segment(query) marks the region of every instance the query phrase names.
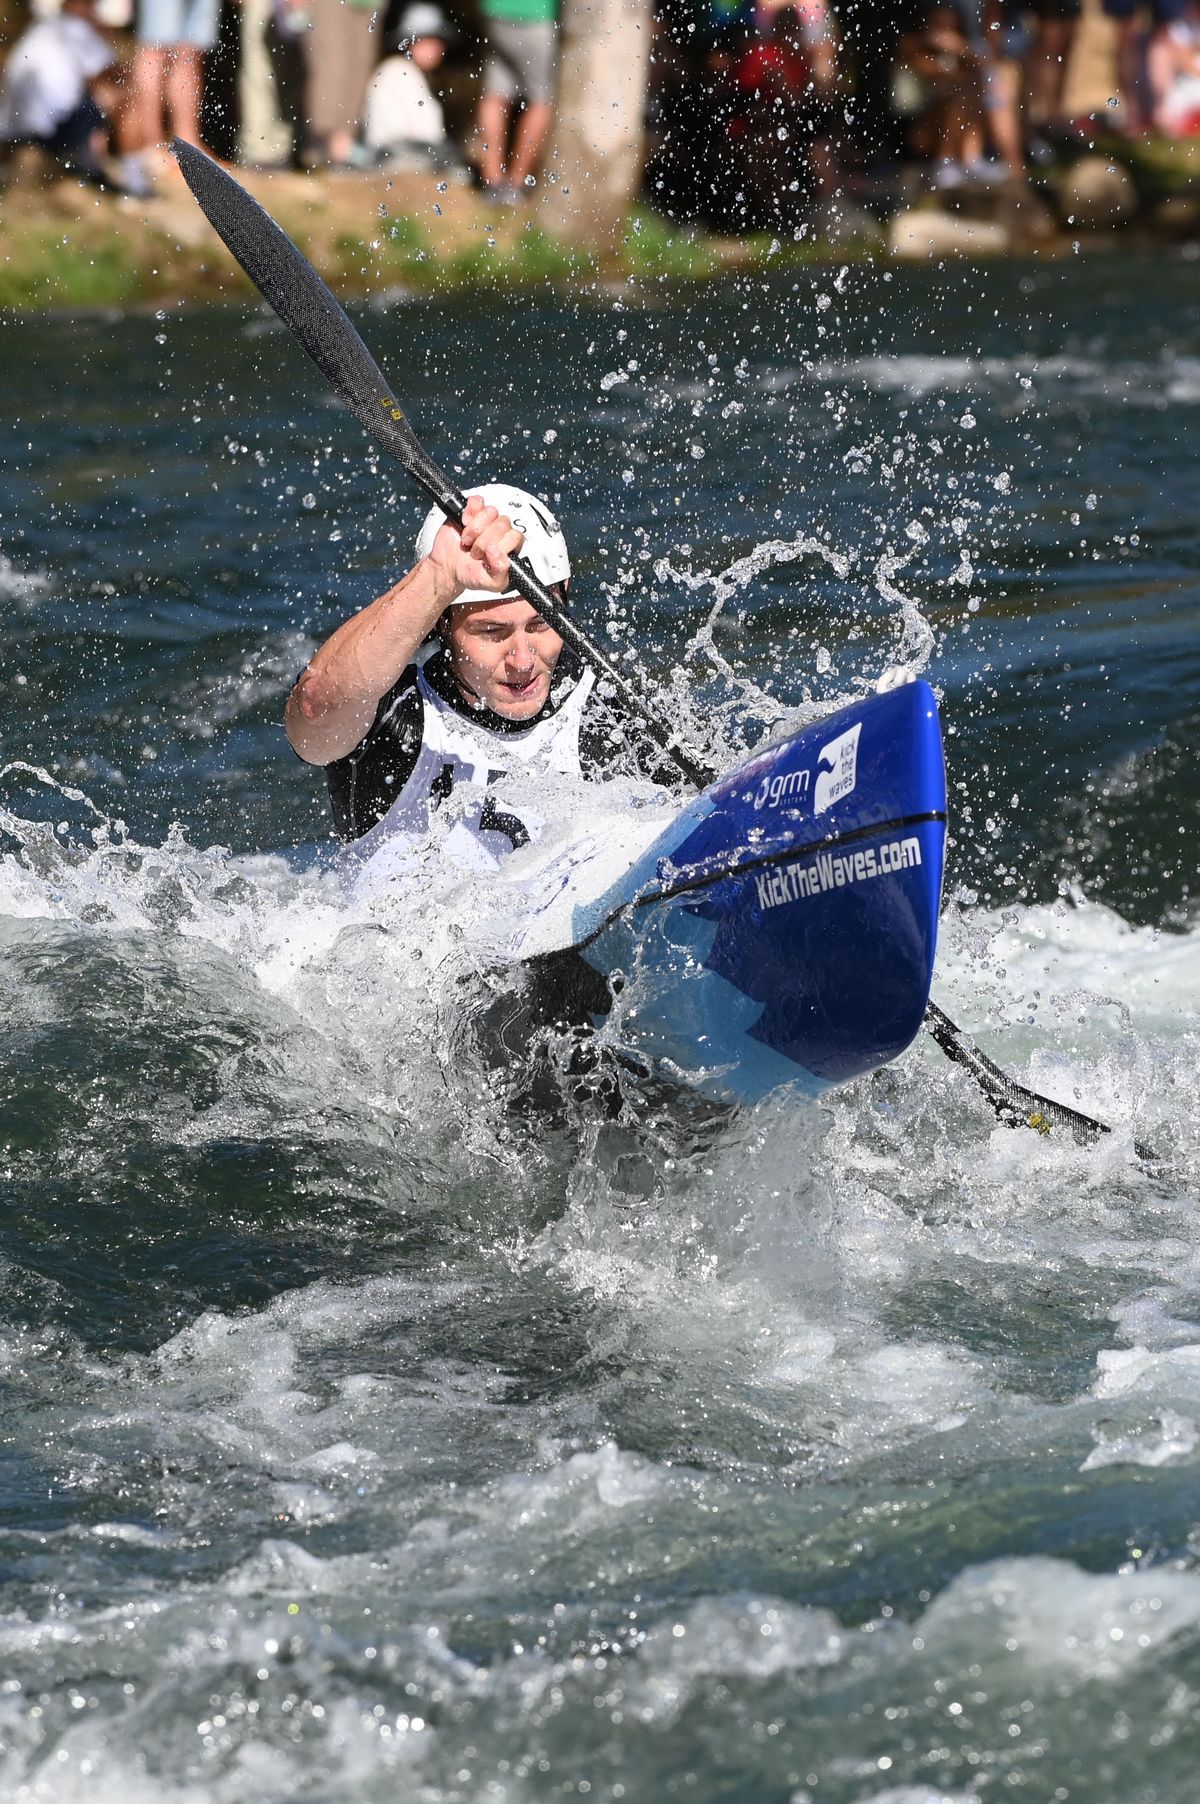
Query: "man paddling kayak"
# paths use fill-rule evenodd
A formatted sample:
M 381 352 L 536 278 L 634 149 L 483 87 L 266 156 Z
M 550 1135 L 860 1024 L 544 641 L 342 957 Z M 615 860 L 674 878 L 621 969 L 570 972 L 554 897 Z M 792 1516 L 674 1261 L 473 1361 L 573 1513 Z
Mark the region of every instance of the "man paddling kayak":
M 463 784 L 486 787 L 515 769 L 574 778 L 625 775 L 670 782 L 675 776 L 654 747 L 635 746 L 596 691 L 595 675 L 510 584 L 509 557 L 520 552 L 556 599 L 563 600 L 570 577 L 569 555 L 561 529 L 543 501 L 508 484 L 486 484 L 469 495 L 461 528 L 432 508 L 417 540 L 415 565 L 398 583 L 336 630 L 302 673 L 289 698 L 285 719 L 289 740 L 301 759 L 326 767 L 337 830 L 344 840 L 401 838 L 409 844 L 427 834 L 435 814 Z M 530 839 L 527 823 L 488 798 L 454 824 L 460 850 L 467 834 L 486 864 Z M 421 665 L 416 654 L 433 633 L 441 643 Z

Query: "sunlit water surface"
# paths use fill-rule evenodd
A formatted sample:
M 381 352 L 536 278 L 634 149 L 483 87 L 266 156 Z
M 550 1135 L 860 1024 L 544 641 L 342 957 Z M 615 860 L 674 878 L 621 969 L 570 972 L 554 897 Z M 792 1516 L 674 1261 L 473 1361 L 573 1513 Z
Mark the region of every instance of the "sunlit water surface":
M 549 1070 L 498 1069 L 463 1022 L 464 996 L 517 980 L 477 969 L 473 892 L 448 882 L 379 920 L 348 907 L 331 877 L 320 777 L 291 759 L 278 724 L 286 689 L 320 637 L 403 568 L 422 508 L 263 314 L 228 312 L 2 322 L 0 850 L 0 1794 L 100 1804 L 694 1799 L 695 1804 L 980 1804 L 1009 1796 L 1077 1804 L 1194 1804 L 1200 1743 L 1200 1219 L 1197 1214 L 1197 732 L 1200 727 L 1200 328 L 1191 262 L 828 273 L 672 295 L 650 288 L 567 303 L 398 304 L 362 322 L 434 452 L 468 477 L 516 476 L 556 498 L 576 549 L 575 607 L 722 755 L 865 690 L 891 661 L 922 665 L 944 700 L 955 835 L 936 996 L 1009 1071 L 1113 1124 L 1094 1148 L 1007 1130 L 927 1038 L 889 1069 L 812 1107 L 783 1095 L 736 1117 L 637 1084 L 590 1098 Z

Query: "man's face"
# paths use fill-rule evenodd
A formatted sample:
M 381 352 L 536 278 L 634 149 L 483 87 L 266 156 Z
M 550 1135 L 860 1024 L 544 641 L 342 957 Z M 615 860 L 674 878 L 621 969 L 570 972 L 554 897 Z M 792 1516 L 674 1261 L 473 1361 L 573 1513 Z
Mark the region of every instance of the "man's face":
M 523 598 L 460 605 L 449 609 L 448 640 L 451 665 L 456 680 L 468 698 L 515 722 L 535 716 L 548 698 L 552 674 L 564 641 Z

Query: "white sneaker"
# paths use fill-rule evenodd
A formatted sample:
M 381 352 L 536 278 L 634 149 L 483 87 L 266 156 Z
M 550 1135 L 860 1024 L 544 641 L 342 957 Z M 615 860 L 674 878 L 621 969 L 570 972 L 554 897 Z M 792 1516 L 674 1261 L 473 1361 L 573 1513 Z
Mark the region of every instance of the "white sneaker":
M 133 198 L 142 199 L 151 197 L 155 191 L 154 184 L 139 153 L 125 153 L 119 161 L 119 181 L 122 191 Z
M 998 185 L 1004 182 L 1007 173 L 1003 165 L 993 159 L 985 158 L 976 158 L 965 165 L 963 173 L 967 182 L 977 185 L 990 186 Z

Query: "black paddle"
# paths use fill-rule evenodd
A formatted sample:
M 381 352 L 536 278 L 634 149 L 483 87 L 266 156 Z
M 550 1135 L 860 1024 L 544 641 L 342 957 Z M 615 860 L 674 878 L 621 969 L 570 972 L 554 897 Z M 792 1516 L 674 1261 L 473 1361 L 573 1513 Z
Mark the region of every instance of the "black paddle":
M 219 164 L 191 144 L 176 138 L 171 145 L 187 184 L 218 236 L 368 433 L 384 450 L 393 455 L 449 518 L 461 524 L 466 498 L 427 454 L 359 333 L 322 278 L 271 217 Z M 1020 1086 L 984 1056 L 934 1003 L 928 1003 L 924 1023 L 946 1055 L 969 1071 L 1002 1121 L 1049 1133 L 1054 1126 L 1068 1126 L 1079 1141 L 1093 1141 L 1110 1130 L 1105 1124 Z M 547 622 L 621 695 L 659 748 L 697 789 L 703 789 L 715 776 L 678 744 L 661 717 L 632 687 L 628 679 L 561 608 L 522 559 L 509 561 L 515 586 Z M 1154 1158 L 1147 1148 L 1135 1147 L 1140 1158 Z
M 1112 1131 L 1108 1125 L 1018 1084 L 981 1051 L 931 999 L 926 1008 L 925 1025 L 944 1053 L 970 1073 L 1001 1121 L 1011 1126 L 1027 1126 L 1046 1136 L 1057 1127 L 1069 1128 L 1078 1144 L 1091 1144 Z M 1159 1158 L 1153 1149 L 1134 1139 L 1135 1156 L 1152 1164 Z
M 191 144 L 176 138 L 171 146 L 188 185 L 206 217 L 239 264 L 376 443 L 399 462 L 448 518 L 461 525 L 466 496 L 428 456 L 372 355 L 336 298 L 302 253 L 256 201 L 218 163 Z M 662 752 L 695 787 L 704 788 L 715 775 L 679 744 L 664 710 L 655 711 L 611 661 L 563 610 L 523 559 L 513 558 L 509 563 L 514 586 L 623 700 Z

